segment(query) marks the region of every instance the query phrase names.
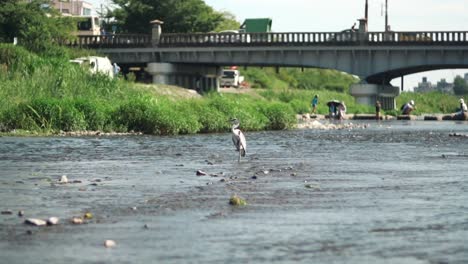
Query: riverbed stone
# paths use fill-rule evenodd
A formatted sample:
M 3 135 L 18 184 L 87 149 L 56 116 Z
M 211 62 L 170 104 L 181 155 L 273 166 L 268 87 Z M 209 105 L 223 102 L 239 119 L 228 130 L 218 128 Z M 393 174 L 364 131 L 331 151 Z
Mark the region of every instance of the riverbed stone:
M 84 221 L 83 220 L 81 217 L 74 217 L 71 219 L 71 223 L 76 225 L 83 224 Z
M 201 170 L 197 170 L 196 173 L 197 176 L 203 176 L 207 175 L 207 173 Z
M 69 181 L 66 175 L 62 175 L 59 180 L 58 182 L 61 184 L 65 184 L 69 182 Z
M 106 248 L 111 248 L 116 246 L 116 242 L 113 240 L 105 240 L 104 245 Z
M 41 219 L 31 218 L 27 218 L 29 219 L 26 219 L 24 223 L 29 225 L 38 226 L 44 226 L 48 223 L 47 222 Z
M 50 217 L 47 221 L 47 225 L 57 225 L 59 221 L 59 218 L 57 217 Z

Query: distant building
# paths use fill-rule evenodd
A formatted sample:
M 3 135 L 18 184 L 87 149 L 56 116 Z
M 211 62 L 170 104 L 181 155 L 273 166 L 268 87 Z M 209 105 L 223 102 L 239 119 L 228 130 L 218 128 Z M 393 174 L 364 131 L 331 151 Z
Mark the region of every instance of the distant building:
M 434 91 L 438 91 L 443 93 L 454 94 L 453 87 L 454 87 L 453 83 L 449 83 L 445 80 L 447 79 L 442 79 L 435 85 L 434 85 L 430 82 L 428 82 L 427 77 L 422 77 L 422 82 L 418 83 L 418 86 L 414 88 L 414 91 L 417 92 L 425 93 Z M 468 78 L 468 74 L 465 74 L 465 80 L 467 80 Z
M 81 16 L 88 16 L 92 15 L 93 6 L 92 4 L 85 1 L 79 1 L 75 0 L 75 1 L 71 0 L 67 1 L 53 0 L 52 3 L 53 7 L 59 11 L 61 13 L 66 15 Z
M 437 84 L 436 89 L 441 92 L 445 93 L 454 94 L 454 92 L 453 87 L 454 87 L 453 83 L 449 83 L 445 80 L 447 79 L 441 79 Z
M 421 92 L 421 93 L 434 91 L 436 89 L 432 83 L 427 81 L 427 77 L 423 77 L 422 80 L 422 82 L 418 83 L 418 86 L 414 88 L 414 91 L 417 92 Z

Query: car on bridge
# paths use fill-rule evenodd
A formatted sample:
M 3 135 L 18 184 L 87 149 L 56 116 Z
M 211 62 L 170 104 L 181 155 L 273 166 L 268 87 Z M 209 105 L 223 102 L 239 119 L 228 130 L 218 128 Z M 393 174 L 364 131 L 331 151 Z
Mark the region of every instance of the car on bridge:
M 250 43 L 250 35 L 246 33 L 241 32 L 238 30 L 226 30 L 216 33 L 210 33 L 210 35 L 206 37 L 206 38 L 205 42 L 212 43 L 222 44 L 235 43 Z

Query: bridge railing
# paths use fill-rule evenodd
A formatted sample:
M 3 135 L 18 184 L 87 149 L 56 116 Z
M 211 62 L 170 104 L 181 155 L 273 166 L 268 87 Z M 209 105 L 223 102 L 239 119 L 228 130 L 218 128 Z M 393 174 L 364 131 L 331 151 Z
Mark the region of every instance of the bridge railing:
M 334 43 L 337 44 L 351 44 L 358 41 L 359 37 L 355 32 L 323 32 L 317 33 L 313 32 L 275 33 L 269 32 L 271 33 L 205 33 L 183 34 L 162 34 L 160 39 L 159 46 L 166 47 L 172 47 L 176 46 L 180 47 L 187 46 L 260 46 L 295 45 L 324 44 Z
M 77 36 L 76 40 L 70 43 L 71 46 L 74 46 L 90 48 L 121 48 L 144 47 L 151 46 L 151 36 L 143 34 L 107 34 L 105 35 L 85 35 Z
M 451 32 L 435 31 L 428 31 L 426 32 L 368 32 L 368 42 L 372 43 L 399 44 L 403 44 L 407 45 L 410 44 L 415 45 L 442 44 L 446 45 L 451 44 L 459 45 L 460 44 L 468 44 L 468 31 L 455 31 Z
M 342 32 L 286 32 L 278 33 L 274 32 L 264 33 L 202 33 L 182 34 L 172 33 L 162 34 L 159 41 L 158 46 L 163 47 L 216 47 L 255 46 L 316 46 L 320 45 L 329 46 L 337 46 L 344 45 L 349 46 L 356 45 L 436 45 L 440 44 L 447 45 L 453 45 L 468 44 L 468 31 L 460 31 L 446 32 L 438 31 L 416 32 L 373 32 L 361 33 L 354 31 L 347 30 Z M 71 43 L 72 46 L 86 47 L 91 48 L 117 48 L 150 47 L 152 44 L 150 35 L 135 34 L 119 34 L 117 35 L 91 36 L 79 36 L 75 42 Z
M 286 45 L 288 46 L 311 45 L 333 45 L 331 46 L 348 45 L 384 44 L 393 45 L 422 45 L 433 44 L 456 45 L 468 43 L 468 31 L 463 31 L 443 32 L 439 31 L 417 32 L 372 32 L 362 33 L 350 31 L 342 32 L 319 32 L 269 33 L 229 33 L 217 34 L 213 33 L 205 34 L 201 33 L 193 34 L 162 34 L 160 41 L 159 46 L 166 47 L 205 46 L 278 46 Z

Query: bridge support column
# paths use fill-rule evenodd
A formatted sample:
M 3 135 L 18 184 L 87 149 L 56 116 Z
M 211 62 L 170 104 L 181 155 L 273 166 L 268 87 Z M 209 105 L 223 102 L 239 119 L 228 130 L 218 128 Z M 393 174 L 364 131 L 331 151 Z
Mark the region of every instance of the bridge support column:
M 148 63 L 146 71 L 153 76 L 153 83 L 158 84 L 175 85 L 189 89 L 193 89 L 200 93 L 211 91 L 218 91 L 220 83 L 220 79 L 222 72 L 221 67 L 215 66 L 181 64 L 161 63 Z
M 350 94 L 355 98 L 357 103 L 362 104 L 371 105 L 373 106 L 378 99 L 381 103 L 382 109 L 387 110 L 392 110 L 396 109 L 396 103 L 395 99 L 400 93 L 399 87 L 395 87 L 391 85 L 365 84 L 353 84 L 350 88 Z

